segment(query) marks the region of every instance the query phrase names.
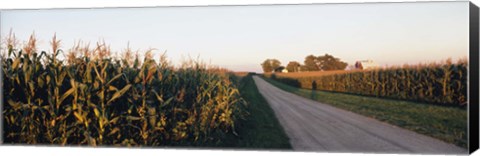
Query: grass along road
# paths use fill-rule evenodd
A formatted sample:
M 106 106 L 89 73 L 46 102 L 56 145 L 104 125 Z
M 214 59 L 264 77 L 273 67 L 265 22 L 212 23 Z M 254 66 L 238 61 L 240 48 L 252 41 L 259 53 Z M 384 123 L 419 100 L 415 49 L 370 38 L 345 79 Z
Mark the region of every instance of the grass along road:
M 230 136 L 220 147 L 224 148 L 225 147 L 238 148 L 262 150 L 270 149 L 281 150 L 291 150 L 292 148 L 289 142 L 289 138 L 285 133 L 274 113 L 264 98 L 259 92 L 253 80 L 251 75 L 246 75 L 241 78 L 239 87 L 241 95 L 248 103 L 247 110 L 249 114 L 244 121 L 241 121 L 240 125 L 234 129 L 236 129 L 239 136 Z
M 345 152 L 404 153 L 443 154 L 465 154 L 469 151 L 460 147 L 423 135 L 360 115 L 308 99 L 282 90 L 274 86 L 255 75 L 254 80 L 260 92 L 272 107 L 290 139 L 294 150 L 310 151 Z
M 267 78 L 263 78 L 273 85 L 281 89 L 309 99 L 313 99 L 317 101 L 366 116 L 381 121 L 407 129 L 442 140 L 449 143 L 453 143 L 460 147 L 467 148 L 467 111 L 462 109 L 457 108 L 436 106 L 432 105 L 405 101 L 378 98 L 339 93 L 335 93 L 320 91 L 315 91 L 293 87 Z

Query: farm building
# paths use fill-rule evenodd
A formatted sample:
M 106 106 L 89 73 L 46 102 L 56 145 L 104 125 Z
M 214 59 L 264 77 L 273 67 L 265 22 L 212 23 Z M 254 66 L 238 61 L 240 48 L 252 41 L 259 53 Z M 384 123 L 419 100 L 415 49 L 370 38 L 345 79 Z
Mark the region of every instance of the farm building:
M 281 66 L 279 67 L 275 69 L 273 69 L 275 70 L 271 72 L 277 72 L 277 73 L 281 72 L 284 73 L 289 71 L 283 66 Z
M 357 61 L 355 64 L 355 68 L 358 69 L 372 69 L 379 68 L 379 65 L 372 60 L 363 60 L 361 61 Z

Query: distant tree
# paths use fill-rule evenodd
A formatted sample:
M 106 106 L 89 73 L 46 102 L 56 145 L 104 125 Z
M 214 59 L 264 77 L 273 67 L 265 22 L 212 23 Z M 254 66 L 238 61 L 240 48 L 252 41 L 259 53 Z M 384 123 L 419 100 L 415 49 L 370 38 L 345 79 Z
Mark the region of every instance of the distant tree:
M 280 61 L 276 59 L 272 59 L 271 63 L 273 68 L 275 69 L 279 67 L 280 67 L 281 63 Z
M 335 58 L 334 56 L 327 54 L 323 55 L 325 56 L 321 56 L 317 57 L 316 62 L 317 65 L 319 69 L 323 71 L 336 70 L 343 70 L 349 65 L 345 62 L 342 62 L 339 58 Z
M 299 69 L 301 65 L 299 62 L 294 61 L 290 61 L 287 66 L 286 68 L 288 71 L 289 72 L 299 72 L 300 69 Z
M 279 67 L 280 67 L 281 63 L 276 59 L 268 59 L 264 61 L 261 65 L 263 69 L 264 73 L 272 72 L 273 71 Z
M 264 61 L 261 65 L 264 72 L 264 73 L 268 73 L 273 71 L 273 68 L 270 63 L 269 59 L 268 59 Z
M 319 71 L 320 69 L 317 64 L 317 62 L 316 64 L 317 59 L 318 58 L 313 55 L 308 55 L 305 59 L 304 64 L 306 71 Z
M 308 69 L 305 65 L 301 65 L 300 68 L 299 72 L 300 71 L 308 71 Z

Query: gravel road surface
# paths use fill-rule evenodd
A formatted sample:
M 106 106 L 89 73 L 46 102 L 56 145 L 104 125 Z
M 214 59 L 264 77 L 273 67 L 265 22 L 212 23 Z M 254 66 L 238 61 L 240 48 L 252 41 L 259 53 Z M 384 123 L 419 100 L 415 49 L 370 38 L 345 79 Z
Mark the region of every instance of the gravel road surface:
M 305 98 L 296 95 L 282 90 L 270 84 L 257 76 L 254 76 L 254 80 L 260 92 L 268 102 L 274 111 L 277 117 L 290 139 L 291 144 L 295 150 L 300 151 L 350 152 L 375 153 L 412 153 L 435 154 L 468 154 L 468 150 L 439 140 L 382 122 L 347 111 L 340 109 Z

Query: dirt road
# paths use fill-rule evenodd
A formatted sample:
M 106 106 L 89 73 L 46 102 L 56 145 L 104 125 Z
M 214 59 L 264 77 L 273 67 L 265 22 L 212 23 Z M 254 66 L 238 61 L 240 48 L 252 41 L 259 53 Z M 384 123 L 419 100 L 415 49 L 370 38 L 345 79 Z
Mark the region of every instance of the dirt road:
M 437 154 L 467 154 L 467 150 L 448 143 L 382 122 L 347 111 L 343 110 L 289 93 L 275 87 L 259 77 L 254 76 L 254 80 L 260 92 L 265 98 L 271 106 L 290 139 L 290 142 L 295 150 L 302 151 L 352 152 L 374 153 L 414 153 Z

